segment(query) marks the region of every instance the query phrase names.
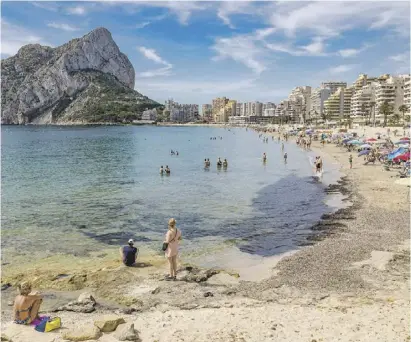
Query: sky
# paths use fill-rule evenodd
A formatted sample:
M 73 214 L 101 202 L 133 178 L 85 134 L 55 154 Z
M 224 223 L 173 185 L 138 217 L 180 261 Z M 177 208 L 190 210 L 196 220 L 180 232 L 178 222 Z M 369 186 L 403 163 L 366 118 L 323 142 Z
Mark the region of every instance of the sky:
M 252 1 L 199 2 L 179 1 L 139 1 L 71 2 L 67 1 L 47 2 L 1 1 L 1 59 L 15 55 L 21 46 L 34 43 L 56 47 L 74 38 L 81 37 L 97 27 L 104 27 L 108 29 L 122 52 L 128 56 L 136 72 L 135 89 L 161 103 L 170 98 L 182 103 L 210 104 L 213 98 L 224 96 L 241 102 L 256 101 L 277 103 L 286 98 L 294 87 L 307 85 L 315 88 L 325 81 L 344 81 L 350 84 L 362 73 L 375 76 L 387 73 L 392 75 L 410 73 L 410 3 L 406 1 L 278 1 L 274 2 Z

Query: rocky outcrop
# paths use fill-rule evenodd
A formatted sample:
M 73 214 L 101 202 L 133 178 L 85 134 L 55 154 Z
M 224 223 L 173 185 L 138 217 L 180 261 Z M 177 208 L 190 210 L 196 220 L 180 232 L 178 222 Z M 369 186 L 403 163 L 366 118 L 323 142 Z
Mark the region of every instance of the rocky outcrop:
M 18 124 L 35 123 L 39 124 L 62 123 L 114 122 L 137 119 L 146 108 L 153 108 L 160 105 L 135 91 L 134 92 L 135 71 L 127 56 L 120 52 L 109 31 L 104 28 L 98 28 L 81 38 L 73 40 L 57 48 L 52 48 L 36 44 L 32 44 L 22 47 L 15 56 L 2 60 L 1 71 L 2 104 L 1 121 L 6 124 Z
M 107 315 L 95 321 L 94 320 L 94 325 L 99 328 L 101 332 L 110 332 L 115 331 L 120 324 L 124 324 L 126 322 L 125 321 L 122 317 L 114 315 Z
M 85 313 L 90 313 L 94 311 L 95 311 L 96 302 L 94 298 L 91 294 L 87 293 L 82 293 L 76 301 L 70 302 L 64 305 L 59 307 L 55 310 L 54 309 L 55 312 L 60 311 L 69 311 Z

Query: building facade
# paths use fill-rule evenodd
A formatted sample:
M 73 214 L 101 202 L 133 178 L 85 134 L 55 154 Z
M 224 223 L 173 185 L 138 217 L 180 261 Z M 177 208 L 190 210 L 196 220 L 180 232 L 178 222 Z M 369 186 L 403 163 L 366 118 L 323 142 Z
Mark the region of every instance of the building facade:
M 157 110 L 155 109 L 146 109 L 142 114 L 142 120 L 149 121 L 155 121 L 157 118 Z
M 321 88 L 326 88 L 330 89 L 331 93 L 330 95 L 337 91 L 339 87 L 340 88 L 345 88 L 347 87 L 347 83 L 346 82 L 338 81 L 326 81 L 328 82 L 324 82 L 321 84 Z
M 322 86 L 323 87 L 317 88 L 312 92 L 311 96 L 311 100 L 309 114 L 309 119 L 312 120 L 317 120 L 323 116 L 324 112 L 324 102 L 336 91 L 333 91 L 329 88 L 323 86 L 325 84 L 324 82 Z
M 288 98 L 292 108 L 292 121 L 295 123 L 301 123 L 301 124 L 305 123 L 306 119 L 309 115 L 309 111 L 311 106 L 311 86 L 300 86 L 294 88 L 291 92 Z
M 179 122 L 183 123 L 186 122 L 190 122 L 198 120 L 199 116 L 199 106 L 196 104 L 180 104 L 170 99 L 165 102 L 165 111 L 170 111 L 170 121 L 175 122 Z

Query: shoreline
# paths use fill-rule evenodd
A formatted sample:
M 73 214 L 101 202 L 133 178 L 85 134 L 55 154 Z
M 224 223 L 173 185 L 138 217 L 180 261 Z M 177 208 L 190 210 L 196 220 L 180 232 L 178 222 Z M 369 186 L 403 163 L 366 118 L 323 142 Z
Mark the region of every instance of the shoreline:
M 262 281 L 244 281 L 224 272 L 207 277 L 199 283 L 181 279 L 176 284 L 159 281 L 162 266 L 157 264 L 147 268 L 126 269 L 114 264 L 97 272 L 85 273 L 88 285 L 100 286 L 112 281 L 116 291 L 131 295 L 134 302 L 128 305 L 137 309 L 137 314 L 123 316 L 129 322 L 134 322 L 143 341 L 165 341 L 169 340 L 206 341 L 212 336 L 213 341 L 245 340 L 250 341 L 335 341 L 337 337 L 341 341 L 405 341 L 409 336 L 409 242 L 409 206 L 406 200 L 407 187 L 396 185 L 388 173 L 373 165 L 359 166 L 356 158 L 352 171 L 348 169 L 346 160 L 349 154 L 330 144 L 322 148 L 318 142 L 313 142 L 314 153 L 322 152 L 340 165 L 341 178 L 337 184 L 329 186 L 324 190 L 329 193 L 340 191 L 345 197 L 342 202 L 352 202 L 350 206 L 322 216 L 322 220 L 313 227 L 313 243 L 281 259 L 274 267 L 272 276 Z M 103 313 L 111 313 L 117 310 L 104 307 L 95 313 L 80 315 L 86 324 Z M 58 312 L 66 326 L 74 325 L 80 314 Z M 72 284 L 81 284 L 81 279 L 74 278 Z M 92 286 L 88 286 L 82 290 L 96 291 Z M 102 290 L 112 295 L 108 286 Z M 207 292 L 212 292 L 213 296 L 204 297 Z M 180 275 L 187 275 L 187 271 L 183 269 Z M 25 341 L 17 338 L 12 341 Z M 111 340 L 101 338 L 103 342 Z

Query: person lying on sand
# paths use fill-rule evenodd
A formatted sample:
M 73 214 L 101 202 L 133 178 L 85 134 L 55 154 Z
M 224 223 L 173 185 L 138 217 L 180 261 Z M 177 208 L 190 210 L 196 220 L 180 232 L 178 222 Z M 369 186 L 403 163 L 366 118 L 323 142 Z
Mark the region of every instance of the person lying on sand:
M 19 295 L 16 296 L 14 303 L 14 322 L 18 324 L 28 325 L 37 318 L 40 306 L 42 302 L 42 296 L 37 292 L 32 293 L 32 285 L 28 282 L 24 282 L 18 286 Z
M 130 239 L 128 241 L 128 245 L 121 247 L 120 248 L 120 253 L 122 260 L 123 264 L 130 267 L 130 266 L 134 266 L 136 261 L 138 251 L 136 247 L 134 247 L 134 240 Z

